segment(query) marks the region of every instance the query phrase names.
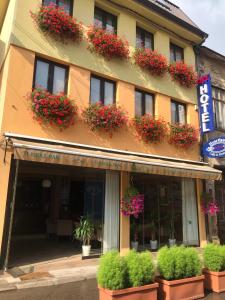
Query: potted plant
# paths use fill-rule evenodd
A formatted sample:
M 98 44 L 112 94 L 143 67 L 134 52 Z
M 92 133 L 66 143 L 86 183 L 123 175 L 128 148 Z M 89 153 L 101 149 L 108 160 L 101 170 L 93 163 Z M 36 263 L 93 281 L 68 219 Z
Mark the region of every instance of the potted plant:
M 138 218 L 141 213 L 143 213 L 144 209 L 144 195 L 139 193 L 139 192 L 136 187 L 130 186 L 126 191 L 124 197 L 121 201 L 121 211 L 124 216 L 133 216 L 134 218 Z
M 153 263 L 152 258 L 149 252 L 138 253 L 134 250 L 131 250 L 125 257 L 121 257 L 117 251 L 113 251 L 109 252 L 102 256 L 100 260 L 100 264 L 97 276 L 99 290 L 100 300 L 104 300 L 119 299 L 123 300 L 136 299 L 149 300 L 147 299 L 156 300 L 157 298 L 157 293 L 158 283 L 154 283 L 154 276 L 155 272 Z
M 204 284 L 206 289 L 211 290 L 215 292 L 220 293 L 225 291 L 225 246 L 218 245 L 214 244 L 209 244 L 204 248 L 203 257 L 205 269 L 203 271 L 205 278 Z
M 133 249 L 137 251 L 138 250 L 138 246 L 139 242 L 138 243 L 139 230 L 139 226 L 136 224 L 135 219 L 136 218 L 132 218 L 131 227 L 131 239 L 132 237 L 131 244 L 131 249 Z
M 91 246 L 90 242 L 94 235 L 94 227 L 92 223 L 89 218 L 81 217 L 80 220 L 80 224 L 75 228 L 74 233 L 74 238 L 75 238 L 82 241 L 83 242 L 82 247 L 82 256 L 89 256 L 90 254 Z
M 193 248 L 187 248 L 183 246 L 176 246 L 168 248 L 167 246 L 160 249 L 157 257 L 158 263 L 158 269 L 160 276 L 156 280 L 159 284 L 158 299 L 163 300 L 183 300 L 196 299 L 204 297 L 204 288 L 203 284 L 204 280 L 204 275 L 201 275 L 202 268 L 200 259 L 198 255 L 197 250 Z
M 156 227 L 154 218 L 153 218 L 150 224 L 151 238 L 150 242 L 150 246 L 151 250 L 157 250 L 158 246 L 158 242 L 156 238 L 156 229 L 157 229 Z
M 169 246 L 173 246 L 176 245 L 175 233 L 174 218 L 174 213 L 171 213 L 170 226 L 170 233 L 169 242 Z
M 198 130 L 191 125 L 189 124 L 169 124 L 169 143 L 181 148 L 187 149 L 194 145 L 198 140 Z
M 168 68 L 168 72 L 169 72 L 173 81 L 177 81 L 181 86 L 188 88 L 193 88 L 197 83 L 197 81 L 198 77 L 196 72 L 194 71 L 193 66 L 189 66 L 182 61 L 178 61 L 178 62 L 171 64 L 170 65 Z

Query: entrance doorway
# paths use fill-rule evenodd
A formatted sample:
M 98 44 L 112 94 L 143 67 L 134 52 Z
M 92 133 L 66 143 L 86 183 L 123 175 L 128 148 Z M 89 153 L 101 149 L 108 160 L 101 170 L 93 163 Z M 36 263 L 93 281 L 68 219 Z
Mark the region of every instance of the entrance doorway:
M 96 169 L 65 166 L 28 162 L 25 161 L 20 163 L 16 192 L 15 207 L 9 261 L 9 267 L 19 266 L 48 260 L 76 255 L 81 253 L 81 241 L 76 240 L 73 236 L 74 229 L 79 223 L 81 217 L 88 217 L 94 225 L 94 236 L 91 242 L 92 249 L 91 256 L 102 254 L 103 240 L 104 209 L 105 193 L 105 171 Z

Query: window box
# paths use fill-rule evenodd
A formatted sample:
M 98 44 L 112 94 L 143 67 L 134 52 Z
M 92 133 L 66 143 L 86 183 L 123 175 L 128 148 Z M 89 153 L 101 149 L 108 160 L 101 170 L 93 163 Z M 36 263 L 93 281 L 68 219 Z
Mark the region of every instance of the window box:
M 67 40 L 71 40 L 72 41 L 77 42 L 81 41 L 83 34 L 83 28 L 81 24 L 76 21 L 73 17 L 69 15 L 67 11 L 65 11 L 63 7 L 58 6 L 51 4 L 46 6 L 42 5 L 37 13 L 30 13 L 35 22 L 42 32 L 51 36 L 55 39 L 63 42 Z
M 35 89 L 31 94 L 31 107 L 36 119 L 41 123 L 58 126 L 60 129 L 67 128 L 75 123 L 75 118 L 77 114 L 77 106 L 66 96 L 62 94 L 60 95 L 53 95 L 45 90 L 39 89 Z
M 166 73 L 168 68 L 167 61 L 166 57 L 165 57 L 157 52 L 149 49 L 141 48 L 137 48 L 134 54 L 134 58 L 135 64 L 144 69 L 148 71 L 154 76 L 162 76 Z
M 195 86 L 197 83 L 197 74 L 194 70 L 192 66 L 189 66 L 184 63 L 185 62 L 180 61 L 170 65 L 168 69 L 168 70 L 171 76 L 172 80 L 177 82 L 182 86 L 187 88 L 191 88 Z
M 170 124 L 169 137 L 169 143 L 175 145 L 179 147 L 188 149 L 189 148 L 198 141 L 198 131 L 192 126 L 188 124 Z
M 116 58 L 123 59 L 128 59 L 129 57 L 129 47 L 128 42 L 123 40 L 120 38 L 115 34 L 108 31 L 95 26 L 89 29 L 87 33 L 88 37 L 89 45 L 89 50 L 103 56 L 108 59 Z

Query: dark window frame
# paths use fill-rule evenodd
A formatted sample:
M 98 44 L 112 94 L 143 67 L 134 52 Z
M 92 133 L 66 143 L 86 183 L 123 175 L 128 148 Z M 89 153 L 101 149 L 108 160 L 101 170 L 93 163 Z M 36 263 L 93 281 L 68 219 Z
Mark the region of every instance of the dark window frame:
M 33 82 L 32 86 L 34 90 L 35 88 L 36 75 L 37 67 L 37 62 L 40 61 L 49 64 L 49 69 L 47 87 L 47 91 L 51 93 L 53 93 L 54 72 L 54 67 L 57 66 L 61 68 L 65 69 L 65 80 L 64 93 L 67 94 L 68 88 L 68 87 L 69 67 L 65 65 L 40 57 L 36 56 L 35 59 L 34 69 L 33 78 Z
M 101 105 L 105 105 L 105 82 L 108 82 L 113 84 L 113 103 L 111 104 L 116 104 L 116 82 L 112 80 L 106 78 L 93 74 L 91 74 L 90 81 L 90 90 L 89 103 L 92 104 L 91 99 L 91 82 L 92 78 L 98 79 L 100 82 L 100 98 L 99 101 L 103 104 Z
M 176 52 L 177 50 L 181 50 L 182 54 L 181 62 L 182 61 L 184 61 L 184 49 L 182 47 L 175 45 L 177 44 L 171 43 L 170 44 L 170 54 L 171 52 L 171 48 L 173 51 L 173 53 L 175 60 L 173 61 L 177 62 L 178 60 L 176 58 Z
M 154 118 L 155 114 L 155 98 L 154 94 L 150 93 L 140 89 L 136 88 L 135 91 L 135 96 L 137 91 L 138 92 L 141 93 L 141 116 L 145 115 L 146 113 L 146 105 L 145 100 L 146 100 L 145 96 L 148 95 L 152 96 L 153 104 L 153 111 L 152 115 Z M 136 101 L 136 96 L 135 98 L 135 103 Z
M 225 128 L 218 126 L 219 121 L 216 119 L 218 118 L 216 113 L 215 104 L 216 102 L 223 103 L 224 107 L 225 105 L 225 100 L 219 99 L 213 96 L 212 95 L 213 102 L 214 118 L 214 124 L 216 129 L 221 131 L 225 131 Z M 221 87 L 213 86 L 212 87 L 212 92 L 214 88 L 215 89 L 216 89 L 221 91 L 225 93 L 225 89 L 219 88 Z
M 177 124 L 175 123 L 183 124 L 181 123 L 180 122 L 179 109 L 179 105 L 182 105 L 184 107 L 185 121 L 184 119 L 185 123 L 184 124 L 188 123 L 187 122 L 187 109 L 186 104 L 175 100 L 171 100 L 171 123 L 173 124 Z M 173 122 L 172 117 L 172 104 L 175 104 L 176 108 L 176 117 L 178 121 L 179 122 Z
M 74 4 L 74 0 L 69 0 L 70 2 L 70 10 L 69 15 L 72 16 L 73 16 L 73 10 Z M 57 7 L 59 3 L 59 0 L 55 0 Z M 45 0 L 42 0 L 42 5 L 46 5 L 44 4 Z
M 154 34 L 153 34 L 150 32 L 138 26 L 136 26 L 136 48 L 137 46 L 137 34 L 139 30 L 141 34 L 141 39 L 143 44 L 142 48 L 153 50 L 154 50 Z M 151 38 L 152 46 L 152 48 L 146 48 L 145 43 L 145 38 L 146 34 L 149 34 Z
M 102 13 L 102 27 L 105 31 L 106 28 L 107 22 L 107 16 L 108 16 L 112 17 L 113 21 L 114 32 L 116 35 L 117 31 L 117 16 L 102 9 L 97 6 L 95 6 L 94 9 L 94 22 L 95 20 L 95 12 L 98 11 L 99 11 L 101 15 Z

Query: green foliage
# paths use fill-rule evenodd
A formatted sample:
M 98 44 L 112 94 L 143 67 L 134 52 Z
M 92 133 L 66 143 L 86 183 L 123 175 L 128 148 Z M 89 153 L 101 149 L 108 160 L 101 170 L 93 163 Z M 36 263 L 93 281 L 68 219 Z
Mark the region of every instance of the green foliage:
M 100 264 L 97 277 L 98 283 L 102 288 L 105 288 L 111 290 L 116 290 L 123 289 L 127 287 L 127 270 L 126 263 L 124 257 L 120 257 L 119 253 L 116 251 L 112 251 L 103 255 L 100 260 Z
M 172 280 L 186 278 L 196 276 L 201 274 L 201 264 L 200 259 L 197 252 L 194 248 L 187 248 L 183 246 L 176 246 L 169 248 L 166 246 L 161 248 L 158 254 L 158 268 L 161 275 L 167 280 Z
M 205 248 L 203 253 L 204 263 L 205 267 L 211 271 L 219 272 L 220 271 L 225 271 L 225 246 L 223 246 L 212 244 L 208 244 Z
M 149 284 L 153 281 L 154 277 L 154 267 L 151 255 L 148 251 L 140 253 L 138 253 L 134 250 L 129 252 L 129 253 L 125 258 L 127 266 L 128 273 L 129 283 L 128 283 L 130 287 L 136 287 L 145 285 Z
M 83 245 L 90 245 L 90 241 L 93 237 L 94 233 L 94 226 L 90 220 L 91 219 L 87 218 L 81 217 L 79 226 L 76 227 L 73 233 L 74 237 L 75 238 L 79 240 L 83 241 Z

